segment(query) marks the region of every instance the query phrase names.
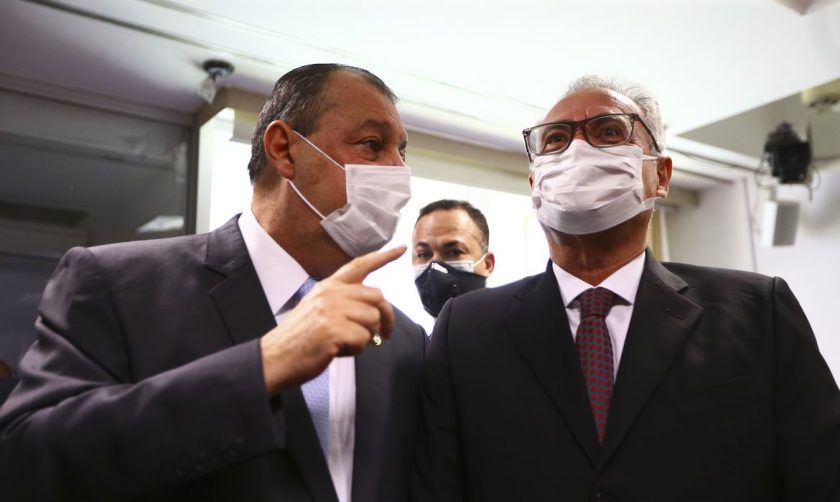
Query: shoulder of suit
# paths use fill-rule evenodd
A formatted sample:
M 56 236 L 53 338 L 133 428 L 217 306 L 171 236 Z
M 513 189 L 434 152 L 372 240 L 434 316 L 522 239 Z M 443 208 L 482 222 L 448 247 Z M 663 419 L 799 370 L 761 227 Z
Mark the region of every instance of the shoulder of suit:
M 681 278 L 690 286 L 700 283 L 714 285 L 724 288 L 736 284 L 763 286 L 772 281 L 772 277 L 758 273 L 747 271 L 714 267 L 703 266 L 672 262 L 662 262 L 661 264 L 669 271 Z
M 193 254 L 205 249 L 208 234 L 194 234 L 167 238 L 133 241 L 95 246 L 87 248 L 98 260 L 119 261 L 151 260 L 157 257 L 166 259 L 185 254 Z
M 97 260 L 108 262 L 118 262 L 122 265 L 127 265 L 138 261 L 145 262 L 182 260 L 193 258 L 203 261 L 206 255 L 208 241 L 211 235 L 215 235 L 219 238 L 228 239 L 234 234 L 241 239 L 238 229 L 238 214 L 218 228 L 207 233 L 184 235 L 164 238 L 132 241 L 95 246 L 86 248 Z
M 481 304 L 502 301 L 507 301 L 515 297 L 520 297 L 532 289 L 545 278 L 546 272 L 527 277 L 504 285 L 484 288 L 466 293 L 453 299 L 460 304 L 473 303 Z
M 415 322 L 397 307 L 395 305 L 391 304 L 395 317 L 395 329 L 404 329 L 410 331 L 415 331 L 420 332 L 425 334 L 425 330 L 421 326 Z
M 122 282 L 133 283 L 137 280 L 147 285 L 149 280 L 175 280 L 183 277 L 185 271 L 202 269 L 206 256 L 207 234 L 199 234 L 157 239 L 126 242 L 95 246 L 87 248 L 74 248 L 68 251 L 62 260 L 62 266 L 82 267 L 91 270 L 98 270 L 106 275 Z

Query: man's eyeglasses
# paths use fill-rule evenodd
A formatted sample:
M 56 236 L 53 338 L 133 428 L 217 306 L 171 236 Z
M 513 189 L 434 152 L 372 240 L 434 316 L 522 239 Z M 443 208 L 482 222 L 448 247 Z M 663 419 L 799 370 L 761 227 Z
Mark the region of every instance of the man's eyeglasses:
M 585 140 L 594 147 L 604 148 L 626 144 L 632 137 L 635 121 L 640 122 L 650 136 L 655 149 L 659 152 L 659 147 L 650 129 L 638 114 L 609 114 L 592 117 L 578 121 L 557 122 L 542 124 L 523 130 L 523 135 L 530 160 L 537 156 L 559 154 L 566 150 L 571 143 L 578 128 L 582 129 Z

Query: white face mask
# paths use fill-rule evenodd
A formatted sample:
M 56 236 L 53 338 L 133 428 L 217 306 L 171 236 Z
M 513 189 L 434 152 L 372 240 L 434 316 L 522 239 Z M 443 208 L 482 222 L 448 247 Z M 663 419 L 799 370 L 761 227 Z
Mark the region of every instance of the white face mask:
M 457 270 L 470 273 L 474 273 L 474 266 L 483 261 L 487 254 L 486 253 L 475 261 L 466 260 L 450 261 L 443 261 L 448 265 Z M 414 266 L 414 278 L 416 279 L 434 262 L 430 262 L 425 264 Z
M 531 170 L 533 179 L 532 200 L 539 222 L 562 233 L 577 235 L 596 233 L 613 227 L 653 207 L 655 198 L 645 199 L 642 175 L 642 160 L 654 160 L 659 157 L 644 155 L 640 147 L 630 144 L 604 148 L 596 148 L 581 140 L 574 140 L 567 150 L 558 155 L 538 156 L 532 161 Z
M 291 180 L 290 185 L 305 204 L 317 215 L 321 218 L 321 225 L 334 241 L 351 257 L 357 257 L 379 249 L 392 239 L 400 217 L 399 211 L 410 200 L 410 169 L 406 166 L 360 165 L 341 165 L 303 136 L 296 132 L 302 139 L 339 168 L 345 171 L 347 204 L 325 216 L 308 201 Z

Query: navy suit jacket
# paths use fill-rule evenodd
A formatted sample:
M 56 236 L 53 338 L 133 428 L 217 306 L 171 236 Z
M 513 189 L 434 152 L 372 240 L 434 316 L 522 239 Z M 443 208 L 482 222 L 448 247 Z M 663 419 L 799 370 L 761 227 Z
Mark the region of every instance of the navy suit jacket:
M 21 383 L 0 410 L 0 493 L 9 500 L 159 500 L 336 501 L 336 495 L 301 391 L 295 388 L 269 400 L 263 378 L 259 337 L 276 325 L 235 219 L 210 234 L 70 250 L 59 264 L 44 293 L 36 326 L 38 338 L 20 363 Z M 357 401 L 353 485 L 354 501 L 391 501 L 404 499 L 416 423 L 416 399 L 426 338 L 424 331 L 398 311 L 393 339 L 356 356 Z
M 503 287 L 468 293 L 449 302 L 436 321 L 421 389 L 421 424 L 412 493 L 416 501 L 692 501 L 840 501 L 840 393 L 797 301 L 783 280 L 750 273 L 674 264 L 659 264 L 648 252 L 615 384 L 603 448 L 599 444 L 568 320 L 550 263 L 547 272 Z

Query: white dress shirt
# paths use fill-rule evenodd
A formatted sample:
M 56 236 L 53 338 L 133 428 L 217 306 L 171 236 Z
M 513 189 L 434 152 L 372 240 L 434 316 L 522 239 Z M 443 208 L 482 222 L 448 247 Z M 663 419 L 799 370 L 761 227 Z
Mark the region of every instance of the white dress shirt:
M 354 357 L 340 357 L 333 360 L 328 367 L 329 375 L 329 451 L 326 459 L 339 502 L 351 501 L 356 406 L 355 361 Z M 285 306 L 309 276 L 302 267 L 261 227 L 250 209 L 246 209 L 239 218 L 238 223 L 247 249 L 270 307 L 278 324 L 286 317 L 291 309 Z
M 585 290 L 596 287 L 603 287 L 613 292 L 617 296 L 614 304 L 608 313 L 605 320 L 612 341 L 614 362 L 613 369 L 616 377 L 633 310 L 636 295 L 644 267 L 645 252 L 641 252 L 638 256 L 615 272 L 598 285 L 593 286 L 574 276 L 552 262 L 554 272 L 566 311 L 572 335 L 576 337 L 577 329 L 580 323 L 580 303 L 577 297 Z

